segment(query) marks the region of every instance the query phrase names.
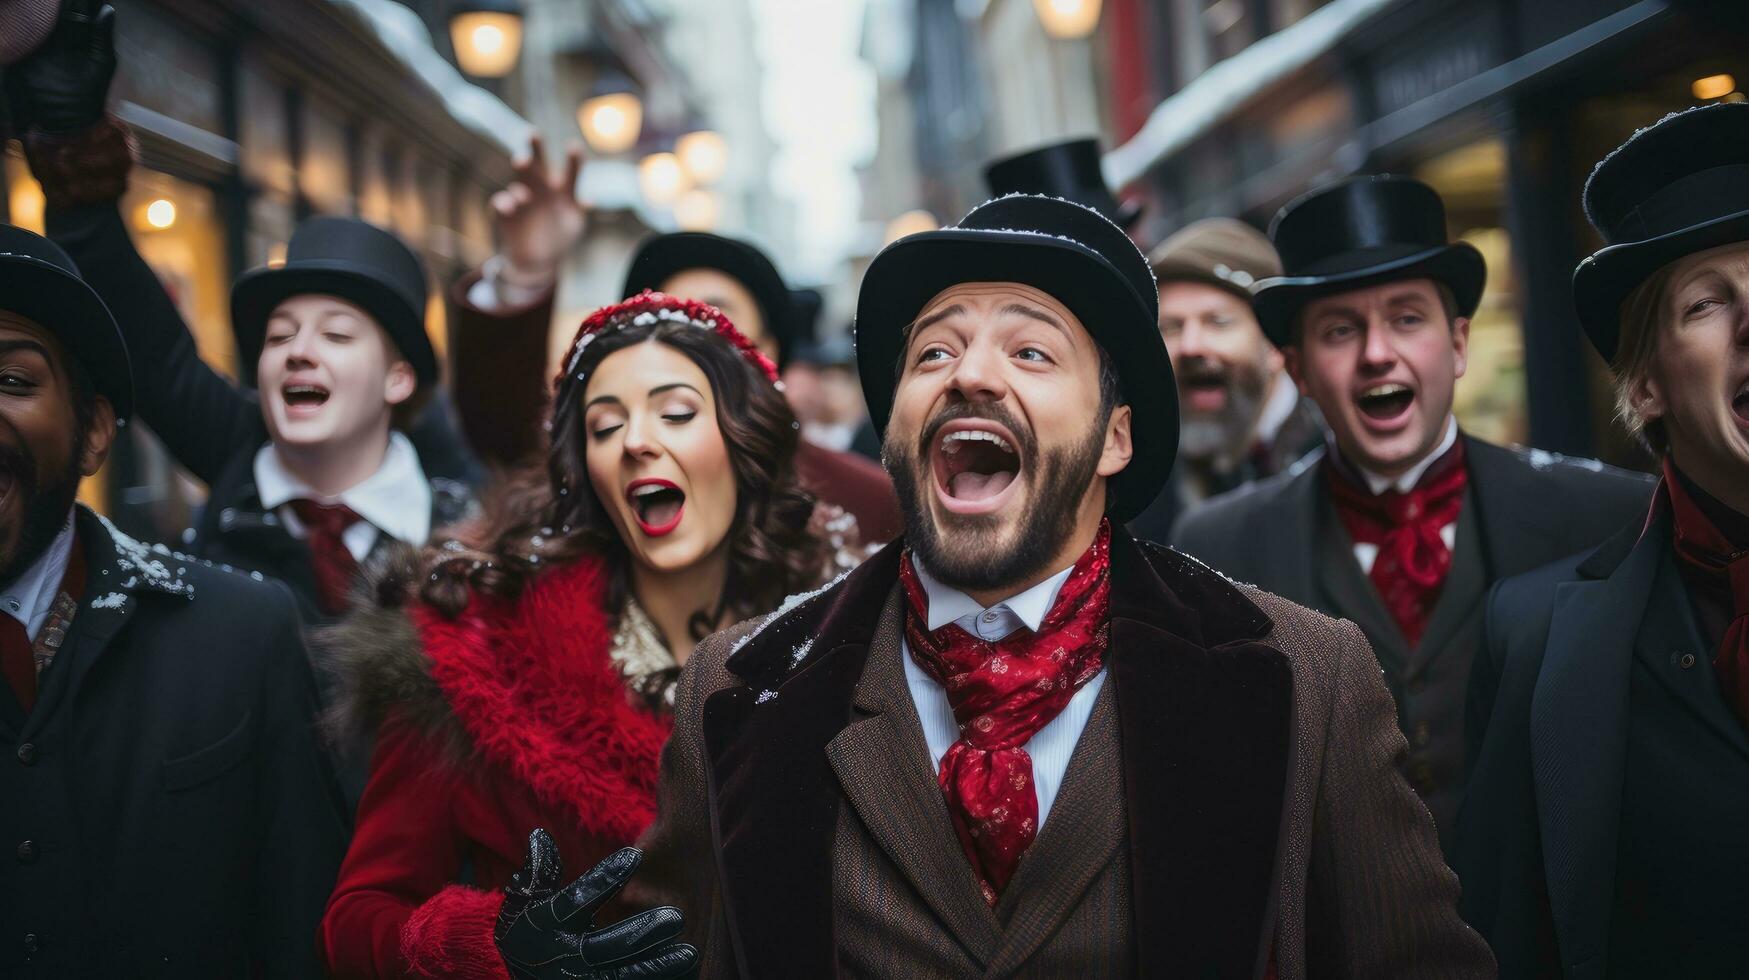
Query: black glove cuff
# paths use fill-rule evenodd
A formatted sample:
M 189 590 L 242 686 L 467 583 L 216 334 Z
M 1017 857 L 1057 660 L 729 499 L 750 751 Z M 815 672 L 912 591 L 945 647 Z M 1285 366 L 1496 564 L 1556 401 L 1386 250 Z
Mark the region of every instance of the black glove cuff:
M 61 209 L 117 201 L 126 192 L 128 175 L 136 157 L 136 144 L 130 128 L 113 115 L 106 115 L 95 124 L 79 132 L 58 135 L 39 132 L 27 134 L 23 142 L 32 173 L 41 184 L 49 207 Z

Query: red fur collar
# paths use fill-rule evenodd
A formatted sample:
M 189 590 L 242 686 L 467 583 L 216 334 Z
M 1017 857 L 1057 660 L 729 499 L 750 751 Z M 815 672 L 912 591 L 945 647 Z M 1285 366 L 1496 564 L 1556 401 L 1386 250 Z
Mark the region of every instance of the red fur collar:
M 477 600 L 460 616 L 450 621 L 421 605 L 411 610 L 434 679 L 478 754 L 529 786 L 544 805 L 577 813 L 584 831 L 612 840 L 634 840 L 654 818 L 659 755 L 672 723 L 633 703 L 609 654 L 615 623 L 603 608 L 607 572 L 599 563 L 585 560 L 540 575 L 515 602 Z

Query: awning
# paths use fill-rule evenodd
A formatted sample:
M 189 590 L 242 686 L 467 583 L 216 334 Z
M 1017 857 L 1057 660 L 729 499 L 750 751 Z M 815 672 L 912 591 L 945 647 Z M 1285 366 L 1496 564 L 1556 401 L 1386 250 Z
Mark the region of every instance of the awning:
M 1102 161 L 1107 184 L 1120 189 L 1142 178 L 1152 167 L 1192 143 L 1252 99 L 1325 54 L 1358 26 L 1400 0 L 1333 0 L 1297 22 L 1261 40 L 1209 68 L 1180 90 L 1157 105 L 1140 131 L 1126 143 L 1108 152 Z

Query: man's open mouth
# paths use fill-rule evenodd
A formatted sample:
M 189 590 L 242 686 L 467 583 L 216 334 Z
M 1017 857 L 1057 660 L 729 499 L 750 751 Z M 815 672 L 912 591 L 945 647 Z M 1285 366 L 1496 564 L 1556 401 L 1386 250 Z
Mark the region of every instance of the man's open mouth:
M 948 510 L 958 513 L 986 513 L 999 507 L 1019 480 L 1023 464 L 1014 436 L 997 423 L 981 419 L 963 419 L 945 424 L 936 437 L 931 452 L 931 465 L 940 498 Z
M 1219 411 L 1225 407 L 1228 398 L 1230 379 L 1227 372 L 1211 365 L 1187 365 L 1179 380 L 1182 402 L 1188 411 L 1210 413 Z
M 1415 396 L 1413 390 L 1404 385 L 1396 383 L 1381 383 L 1364 389 L 1357 398 L 1357 404 L 1362 414 L 1373 421 L 1388 422 L 1401 418 L 1411 408 Z
M 1749 379 L 1745 379 L 1739 387 L 1732 401 L 1732 410 L 1740 425 L 1749 427 Z
M 645 535 L 657 537 L 671 533 L 679 524 L 684 512 L 685 494 L 674 482 L 661 479 L 639 479 L 627 486 L 626 497 L 634 512 L 636 520 Z
M 330 398 L 330 391 L 326 387 L 315 384 L 300 383 L 282 386 L 282 396 L 288 408 L 295 410 L 312 410 L 324 404 Z

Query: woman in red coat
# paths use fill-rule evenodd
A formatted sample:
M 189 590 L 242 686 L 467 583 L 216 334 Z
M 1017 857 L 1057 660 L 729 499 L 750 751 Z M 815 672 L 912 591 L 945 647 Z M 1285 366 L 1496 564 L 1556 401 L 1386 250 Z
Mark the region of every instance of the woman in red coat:
M 355 735 L 375 738 L 371 774 L 360 804 L 355 836 L 323 919 L 320 940 L 328 968 L 336 977 L 506 977 L 491 935 L 506 881 L 522 866 L 531 829 L 548 828 L 567 869 L 585 869 L 636 838 L 654 816 L 659 750 L 668 733 L 674 681 L 694 642 L 718 628 L 777 606 L 785 595 L 817 586 L 842 548 L 830 547 L 793 470 L 798 432 L 770 365 L 712 306 L 647 293 L 596 313 L 584 323 L 556 386 L 545 472 L 527 475 L 455 537 L 405 558 L 324 644 L 343 685 L 332 721 Z

